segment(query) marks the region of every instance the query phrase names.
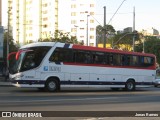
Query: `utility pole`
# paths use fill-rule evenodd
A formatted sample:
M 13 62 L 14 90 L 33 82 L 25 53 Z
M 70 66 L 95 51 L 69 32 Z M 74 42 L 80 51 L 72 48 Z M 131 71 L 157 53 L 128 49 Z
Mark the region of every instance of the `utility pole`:
M 9 1 L 8 3 L 8 12 L 7 10 L 8 16 L 8 21 L 7 25 L 8 23 L 7 28 L 7 32 L 8 30 L 7 35 L 7 53 L 6 58 L 8 56 L 9 52 L 9 43 L 10 29 L 10 13 L 11 9 Z M 9 61 L 7 59 L 7 68 L 9 68 Z
M 134 35 L 135 29 L 135 6 L 133 9 L 133 35 L 134 33 L 133 38 L 133 53 L 135 50 L 135 33 Z
M 106 6 L 104 6 L 104 25 L 103 29 L 104 33 L 103 39 L 104 43 L 103 48 L 106 48 L 106 28 L 105 30 L 106 22 Z

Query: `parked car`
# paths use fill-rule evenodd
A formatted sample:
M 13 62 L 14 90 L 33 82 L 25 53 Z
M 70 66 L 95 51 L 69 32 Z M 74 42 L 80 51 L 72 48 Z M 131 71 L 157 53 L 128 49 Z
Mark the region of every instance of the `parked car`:
M 153 82 L 155 87 L 156 87 L 160 86 L 160 69 L 159 67 L 156 71 L 156 77 L 154 82 Z
M 160 78 L 156 78 L 154 82 L 154 86 L 156 87 L 160 86 Z

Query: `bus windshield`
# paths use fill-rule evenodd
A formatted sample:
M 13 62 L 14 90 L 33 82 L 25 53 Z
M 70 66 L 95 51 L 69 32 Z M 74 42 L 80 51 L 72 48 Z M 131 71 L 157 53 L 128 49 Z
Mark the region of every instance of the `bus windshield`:
M 12 59 L 10 63 L 10 73 L 13 74 L 20 72 L 26 71 L 34 68 L 38 67 L 47 53 L 50 49 L 52 47 L 31 47 L 33 48 L 22 49 L 17 52 L 15 56 L 14 54 L 14 58 L 16 59 Z

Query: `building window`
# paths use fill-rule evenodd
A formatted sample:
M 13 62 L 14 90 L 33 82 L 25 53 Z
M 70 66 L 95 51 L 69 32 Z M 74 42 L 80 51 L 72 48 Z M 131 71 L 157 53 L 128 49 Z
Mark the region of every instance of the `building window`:
M 76 4 L 72 4 L 71 7 L 72 8 L 76 8 Z
M 49 12 L 46 10 L 41 12 L 44 14 L 47 14 Z
M 84 4 L 80 4 L 80 6 L 84 6 Z
M 71 15 L 72 16 L 76 16 L 76 12 L 72 12 Z
M 41 5 L 44 7 L 47 7 L 48 6 L 46 2 L 45 4 Z
M 94 12 L 90 12 L 90 15 L 94 15 Z
M 90 43 L 90 46 L 94 46 L 94 43 Z
M 44 20 L 42 21 L 47 21 L 49 19 L 46 17 L 42 19 Z
M 90 4 L 90 7 L 94 7 L 94 4 Z
M 80 36 L 80 38 L 84 38 L 84 36 Z
M 71 32 L 76 32 L 76 28 L 71 28 Z
M 84 28 L 80 28 L 80 30 L 84 30 Z
M 29 37 L 32 37 L 32 33 L 29 33 Z
M 30 19 L 29 24 L 32 24 L 33 21 L 31 20 Z
M 90 36 L 90 39 L 94 39 L 94 36 Z
M 90 31 L 94 31 L 94 28 L 90 28 Z
M 90 23 L 94 23 L 94 20 L 90 20 Z
M 84 14 L 86 12 L 80 12 L 80 14 Z
M 71 20 L 71 24 L 77 24 L 77 21 L 75 20 Z
M 80 22 L 84 22 L 84 20 L 80 20 Z
M 43 24 L 43 28 L 47 28 L 47 27 L 46 23 L 44 26 Z

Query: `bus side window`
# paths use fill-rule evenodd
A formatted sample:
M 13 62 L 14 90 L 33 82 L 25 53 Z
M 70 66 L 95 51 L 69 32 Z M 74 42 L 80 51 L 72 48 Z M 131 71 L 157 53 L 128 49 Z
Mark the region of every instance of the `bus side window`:
M 144 67 L 148 67 L 153 65 L 154 63 L 154 58 L 150 57 L 141 57 L 141 65 Z
M 113 54 L 109 55 L 109 65 L 113 65 L 113 55 L 111 55 Z
M 110 54 L 109 56 L 109 54 L 105 54 L 104 64 L 109 65 Z
M 130 64 L 130 56 L 126 56 L 126 60 L 125 65 L 130 66 L 131 62 Z
M 62 54 L 61 48 L 56 48 L 52 54 L 49 59 L 49 61 L 54 62 L 63 62 L 63 52 Z
M 51 55 L 49 59 L 50 62 L 53 62 L 58 61 L 58 51 L 56 49 Z
M 125 66 L 126 64 L 126 57 L 127 56 L 123 55 L 121 57 L 121 62 L 122 66 Z

